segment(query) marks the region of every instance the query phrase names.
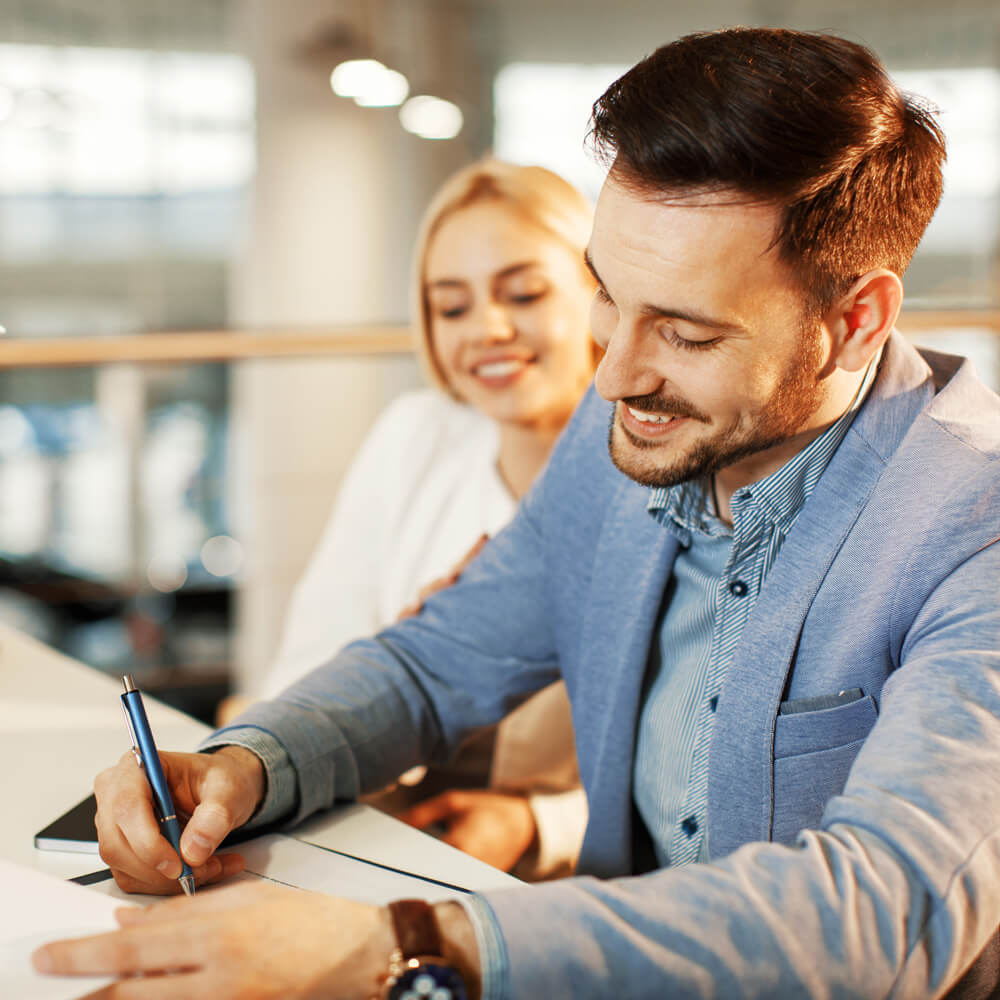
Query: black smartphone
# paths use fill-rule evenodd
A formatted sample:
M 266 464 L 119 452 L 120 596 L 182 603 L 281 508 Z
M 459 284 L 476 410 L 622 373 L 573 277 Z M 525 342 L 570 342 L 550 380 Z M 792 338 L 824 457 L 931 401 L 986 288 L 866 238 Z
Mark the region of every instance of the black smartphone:
M 98 854 L 98 843 L 95 822 L 97 808 L 95 796 L 93 793 L 34 835 L 34 845 L 37 849 L 92 854 Z
M 95 796 L 91 794 L 34 835 L 34 846 L 41 850 L 60 851 L 77 853 L 98 854 L 99 850 L 95 821 L 97 808 Z M 256 837 L 282 829 L 280 824 L 276 823 L 250 830 L 240 830 L 230 834 L 219 847 L 226 848 Z

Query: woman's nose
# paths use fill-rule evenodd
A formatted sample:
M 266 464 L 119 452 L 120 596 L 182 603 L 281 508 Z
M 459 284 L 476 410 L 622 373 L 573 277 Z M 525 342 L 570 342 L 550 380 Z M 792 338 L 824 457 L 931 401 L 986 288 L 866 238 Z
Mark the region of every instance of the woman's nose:
M 484 305 L 481 319 L 482 338 L 489 343 L 501 342 L 512 339 L 516 333 L 513 321 L 509 311 L 502 303 L 494 302 L 489 302 Z

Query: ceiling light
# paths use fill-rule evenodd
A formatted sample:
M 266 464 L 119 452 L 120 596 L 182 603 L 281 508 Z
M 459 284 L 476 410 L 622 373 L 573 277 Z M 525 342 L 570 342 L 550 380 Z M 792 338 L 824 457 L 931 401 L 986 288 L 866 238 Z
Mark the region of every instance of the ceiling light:
M 399 117 L 403 128 L 412 133 L 426 139 L 451 139 L 460 132 L 463 124 L 463 117 L 460 108 L 452 102 L 428 95 L 419 95 L 411 98 L 400 109 Z
M 338 96 L 354 99 L 358 105 L 366 107 L 377 107 L 396 106 L 404 102 L 410 87 L 405 76 L 374 59 L 352 59 L 340 63 L 331 74 L 330 81 L 331 87 Z

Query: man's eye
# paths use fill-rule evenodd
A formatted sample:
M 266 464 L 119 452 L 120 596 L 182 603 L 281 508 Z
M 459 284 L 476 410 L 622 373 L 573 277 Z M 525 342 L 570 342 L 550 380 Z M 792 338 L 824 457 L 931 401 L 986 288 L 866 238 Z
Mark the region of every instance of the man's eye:
M 446 308 L 439 307 L 437 312 L 440 317 L 446 319 L 456 319 L 464 315 L 467 310 L 466 306 L 458 306 L 454 307 Z
M 602 303 L 609 304 L 613 304 L 613 301 L 606 291 L 602 286 L 598 285 L 595 290 L 595 299 Z
M 665 340 L 673 346 L 681 350 L 696 351 L 708 349 L 714 346 L 719 342 L 720 338 L 713 338 L 708 340 L 700 341 L 691 340 L 680 336 L 671 325 L 661 329 L 661 334 Z

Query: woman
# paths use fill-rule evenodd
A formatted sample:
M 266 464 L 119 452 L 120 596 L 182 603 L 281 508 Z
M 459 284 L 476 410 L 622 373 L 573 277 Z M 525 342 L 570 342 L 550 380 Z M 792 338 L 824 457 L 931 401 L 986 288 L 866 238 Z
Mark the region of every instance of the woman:
M 595 357 L 587 319 L 594 286 L 582 260 L 591 224 L 591 206 L 571 185 L 547 170 L 484 160 L 455 173 L 435 196 L 425 215 L 416 246 L 413 287 L 418 349 L 434 387 L 397 398 L 377 422 L 348 473 L 315 555 L 293 594 L 283 638 L 264 693 L 274 695 L 351 640 L 370 635 L 396 620 L 433 580 L 455 578 L 453 569 L 476 539 L 502 529 L 535 478 L 593 374 Z M 450 767 L 433 769 L 417 788 L 381 802 L 390 809 L 444 790 L 402 816 L 416 825 L 443 827 L 444 839 L 494 865 L 534 879 L 564 872 L 574 863 L 586 820 L 585 800 L 578 785 L 568 701 L 561 683 L 539 693 L 484 738 L 473 740 Z

